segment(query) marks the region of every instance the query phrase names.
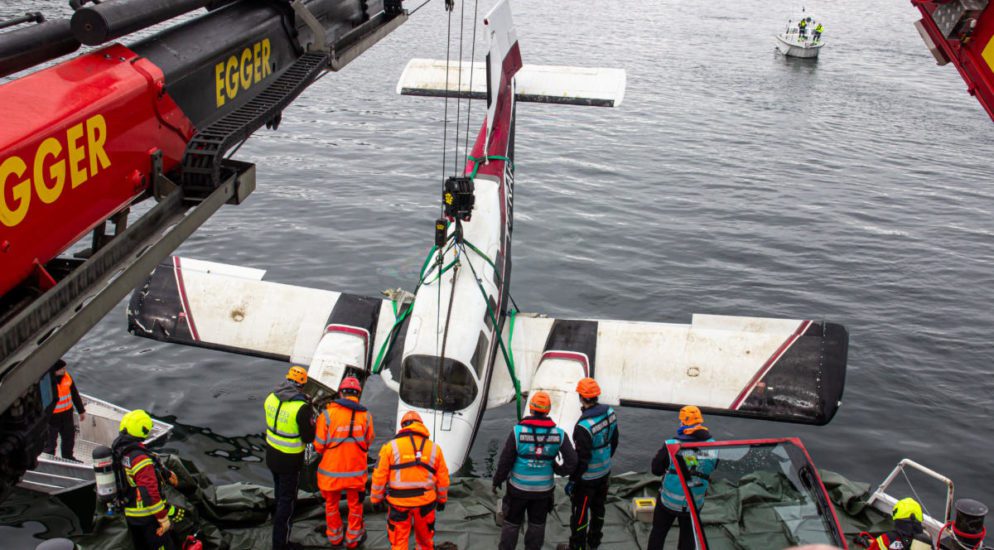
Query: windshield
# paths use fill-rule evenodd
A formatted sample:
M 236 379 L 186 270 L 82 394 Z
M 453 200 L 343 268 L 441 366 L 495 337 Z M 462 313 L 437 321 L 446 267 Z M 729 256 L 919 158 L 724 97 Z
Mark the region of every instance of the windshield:
M 449 358 L 440 361 L 438 357 L 423 355 L 413 355 L 405 358 L 400 383 L 399 396 L 404 402 L 416 407 L 448 411 L 463 410 L 473 403 L 477 395 L 477 383 L 470 370 L 464 364 Z M 441 372 L 438 371 L 441 363 Z
M 678 454 L 693 479 L 702 479 L 708 485 L 698 511 L 708 548 L 734 548 L 742 550 L 762 550 L 818 543 L 841 546 L 834 518 L 809 461 L 802 450 L 791 442 L 770 443 L 681 449 Z M 707 451 L 707 468 L 701 468 L 703 451 Z

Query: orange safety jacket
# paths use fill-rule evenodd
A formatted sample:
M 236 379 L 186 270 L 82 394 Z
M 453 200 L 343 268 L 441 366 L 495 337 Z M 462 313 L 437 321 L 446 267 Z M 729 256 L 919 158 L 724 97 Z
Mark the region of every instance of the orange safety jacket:
M 317 474 L 319 489 L 326 491 L 337 491 L 349 489 L 364 489 L 368 477 L 367 470 L 367 458 L 368 450 L 375 437 L 371 415 L 364 406 L 360 405 L 355 397 L 341 398 L 328 404 L 317 420 L 314 447 L 316 451 L 322 455 Z
M 429 432 L 425 426 L 418 421 L 404 428 L 396 434 L 395 438 L 381 447 L 378 464 L 373 474 L 371 501 L 376 504 L 385 498 L 391 505 L 408 508 L 424 506 L 433 502 L 442 503 L 446 502 L 450 480 L 448 470 L 441 449 L 429 439 Z
M 57 414 L 71 410 L 73 408 L 72 391 L 73 380 L 67 371 L 57 385 L 58 395 L 56 405 L 53 412 Z

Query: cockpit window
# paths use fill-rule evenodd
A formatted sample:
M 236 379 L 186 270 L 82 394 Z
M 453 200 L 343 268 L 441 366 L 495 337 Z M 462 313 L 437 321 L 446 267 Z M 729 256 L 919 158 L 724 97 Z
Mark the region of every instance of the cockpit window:
M 460 362 L 449 358 L 440 361 L 438 357 L 423 355 L 413 355 L 405 358 L 400 384 L 399 396 L 404 402 L 416 407 L 448 411 L 455 411 L 467 408 L 476 398 L 478 390 L 477 383 L 469 368 Z

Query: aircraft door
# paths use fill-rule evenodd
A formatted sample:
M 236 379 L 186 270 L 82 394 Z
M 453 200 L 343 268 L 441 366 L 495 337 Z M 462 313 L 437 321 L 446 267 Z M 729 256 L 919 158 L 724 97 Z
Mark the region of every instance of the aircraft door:
M 667 448 L 688 510 L 692 519 L 698 548 L 782 548 L 810 544 L 825 544 L 842 548 L 848 547 L 836 514 L 816 469 L 801 441 L 796 438 L 710 442 L 679 442 L 667 444 Z M 664 480 L 663 492 L 668 488 Z

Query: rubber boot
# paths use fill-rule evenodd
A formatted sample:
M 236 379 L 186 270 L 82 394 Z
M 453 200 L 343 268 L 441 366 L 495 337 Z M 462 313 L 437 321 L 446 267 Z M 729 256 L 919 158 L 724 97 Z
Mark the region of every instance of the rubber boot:
M 511 523 L 505 519 L 502 525 L 498 547 L 499 550 L 514 550 L 516 546 L 518 534 L 520 530 L 520 525 Z
M 525 550 L 541 550 L 544 543 L 545 531 L 545 524 L 534 524 L 529 522 L 525 533 L 524 544 Z

